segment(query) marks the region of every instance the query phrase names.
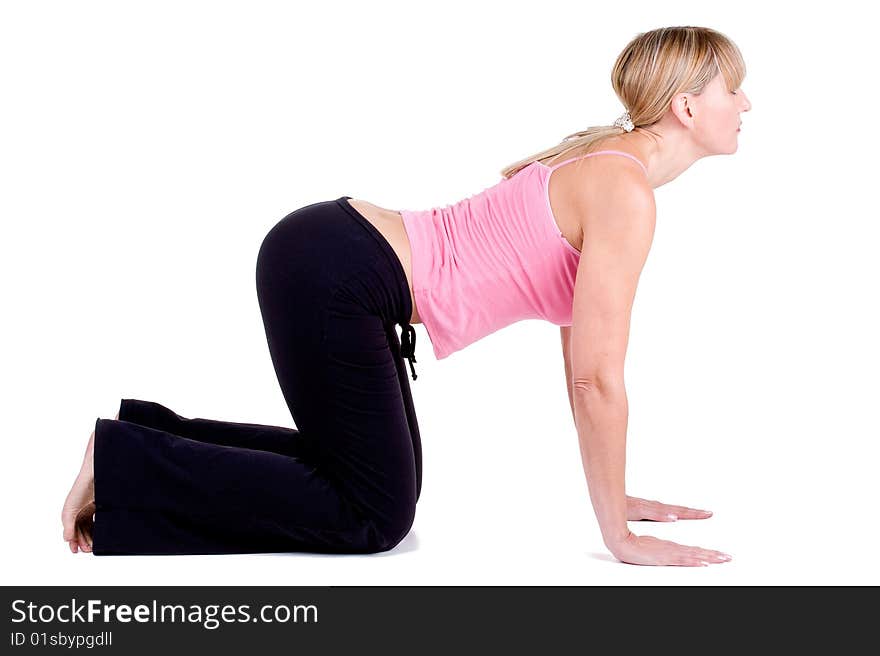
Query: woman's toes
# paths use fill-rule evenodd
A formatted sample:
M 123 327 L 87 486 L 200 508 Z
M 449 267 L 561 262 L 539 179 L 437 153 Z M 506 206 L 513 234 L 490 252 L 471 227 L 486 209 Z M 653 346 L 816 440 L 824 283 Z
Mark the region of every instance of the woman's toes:
M 90 548 L 89 545 L 90 540 L 85 531 L 81 526 L 77 531 L 77 538 L 79 549 L 84 552 L 88 552 Z
M 78 551 L 88 552 L 92 551 L 94 518 L 95 508 L 94 500 L 87 502 L 78 512 L 73 513 L 72 524 L 69 530 L 66 523 L 64 536 L 71 546 L 71 550 L 75 553 Z M 65 516 L 67 522 L 70 516 Z
M 93 452 L 94 434 L 93 430 L 86 452 L 82 467 L 69 492 L 62 508 L 63 540 L 68 541 L 71 551 L 75 554 L 78 550 L 89 551 L 92 543 L 91 529 L 92 517 L 95 511 L 94 500 L 94 485 Z
M 92 541 L 93 541 L 91 532 L 90 528 L 84 528 L 82 531 L 85 541 L 85 547 L 84 547 L 86 551 L 91 551 L 92 545 Z

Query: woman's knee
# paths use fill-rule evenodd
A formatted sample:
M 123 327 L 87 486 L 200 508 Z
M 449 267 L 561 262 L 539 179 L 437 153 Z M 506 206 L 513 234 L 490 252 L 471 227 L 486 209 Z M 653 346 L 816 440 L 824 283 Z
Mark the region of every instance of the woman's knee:
M 396 512 L 394 517 L 389 520 L 376 524 L 376 550 L 380 552 L 388 551 L 396 547 L 409 533 L 414 522 L 416 506 L 414 498 L 411 502 L 401 505 Z

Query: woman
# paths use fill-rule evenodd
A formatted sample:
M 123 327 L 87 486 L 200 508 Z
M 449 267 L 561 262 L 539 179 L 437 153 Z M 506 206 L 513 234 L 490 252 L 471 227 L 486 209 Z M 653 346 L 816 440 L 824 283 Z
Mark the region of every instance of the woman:
M 592 503 L 608 550 L 621 561 L 636 564 L 698 566 L 730 559 L 723 553 L 630 533 L 627 520 L 705 518 L 712 513 L 625 496 L 624 474 L 627 409 L 623 367 L 635 288 L 653 238 L 655 215 L 653 189 L 672 180 L 699 158 L 736 152 L 741 113 L 751 108 L 740 86 L 746 70 L 738 48 L 721 33 L 702 27 L 671 27 L 638 34 L 619 55 L 612 73 L 613 88 L 628 110 L 615 124 L 569 135 L 560 144 L 508 167 L 499 183 L 453 205 L 422 211 L 394 211 L 345 196 L 300 208 L 282 219 L 264 238 L 257 260 L 257 291 L 271 358 L 297 429 L 184 417 L 157 403 L 124 398 L 115 420 L 97 419 L 80 473 L 62 509 L 63 537 L 71 549 L 103 554 L 171 554 L 300 551 L 335 553 L 372 553 L 392 549 L 410 530 L 421 488 L 421 445 L 404 358 L 415 381 L 415 323 L 423 323 L 438 360 L 517 320 L 540 317 L 560 326 L 570 400 Z M 402 344 L 394 325 L 402 325 Z

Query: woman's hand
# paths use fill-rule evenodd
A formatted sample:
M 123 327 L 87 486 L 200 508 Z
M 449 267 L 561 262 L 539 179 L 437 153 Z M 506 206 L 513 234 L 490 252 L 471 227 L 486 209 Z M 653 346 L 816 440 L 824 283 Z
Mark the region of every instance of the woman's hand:
M 627 496 L 627 521 L 647 520 L 668 522 L 680 519 L 705 519 L 712 515 L 712 511 L 695 509 L 683 506 L 666 504 L 656 501 Z
M 638 536 L 630 532 L 625 538 L 607 545 L 614 556 L 622 562 L 641 565 L 670 566 L 705 566 L 730 561 L 731 556 L 718 551 L 692 546 L 684 545 L 650 536 Z

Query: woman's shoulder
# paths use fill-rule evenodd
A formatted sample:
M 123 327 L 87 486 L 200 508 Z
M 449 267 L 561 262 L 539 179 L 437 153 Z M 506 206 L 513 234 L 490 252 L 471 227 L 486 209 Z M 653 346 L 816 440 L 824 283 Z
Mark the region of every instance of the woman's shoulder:
M 653 190 L 648 181 L 645 169 L 638 154 L 628 149 L 605 147 L 566 153 L 564 157 L 554 157 L 552 162 L 546 162 L 549 167 L 573 159 L 577 160 L 554 170 L 555 185 L 563 189 L 563 196 L 570 199 L 578 199 L 578 204 L 600 202 L 609 197 L 623 193 L 653 198 Z M 629 157 L 611 153 L 602 153 L 611 149 L 617 153 L 626 153 Z
M 626 198 L 626 207 L 642 207 L 648 212 L 655 212 L 655 200 L 654 193 L 640 164 L 629 157 L 609 155 L 583 158 L 578 166 L 562 167 L 559 171 L 570 169 L 559 181 L 563 187 L 568 187 L 567 193 L 563 192 L 573 203 L 582 229 L 586 227 L 585 223 L 592 217 L 607 215 L 610 208 L 621 206 L 621 199 Z M 580 156 L 605 150 L 624 152 L 641 161 L 638 154 L 622 148 L 616 148 L 606 145 L 587 152 L 583 152 Z M 558 161 L 562 161 L 579 155 L 570 155 Z

